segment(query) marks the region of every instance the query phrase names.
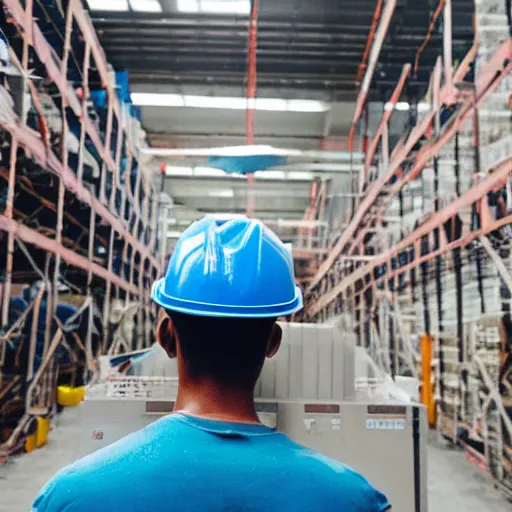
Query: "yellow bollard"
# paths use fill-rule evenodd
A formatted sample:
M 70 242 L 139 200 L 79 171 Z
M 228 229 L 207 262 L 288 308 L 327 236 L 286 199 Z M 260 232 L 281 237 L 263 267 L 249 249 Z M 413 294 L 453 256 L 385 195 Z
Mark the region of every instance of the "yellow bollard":
M 36 445 L 37 449 L 45 444 L 46 444 L 48 436 L 50 425 L 50 420 L 47 418 L 37 417 L 37 422 Z
M 435 408 L 433 388 L 431 379 L 432 375 L 431 369 L 432 359 L 432 340 L 431 336 L 427 334 L 423 334 L 420 338 L 421 344 L 422 366 L 422 377 L 421 400 L 423 404 L 427 407 L 428 421 L 430 427 L 435 427 L 436 423 L 436 412 Z
M 35 449 L 36 449 L 36 434 L 30 434 L 32 435 L 28 435 L 25 439 L 25 450 L 28 454 L 29 453 Z

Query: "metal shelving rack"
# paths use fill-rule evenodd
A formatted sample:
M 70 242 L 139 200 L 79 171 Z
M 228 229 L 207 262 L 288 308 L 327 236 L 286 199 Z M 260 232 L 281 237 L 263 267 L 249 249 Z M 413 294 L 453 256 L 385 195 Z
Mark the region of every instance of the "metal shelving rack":
M 140 126 L 131 114 L 125 98 L 119 99 L 114 74 L 108 64 L 82 0 L 55 2 L 43 0 L 3 0 L 2 5 L 5 17 L 4 38 L 9 55 L 11 72 L 1 73 L 0 132 L 3 148 L 0 166 L 4 204 L 0 206 L 0 253 L 5 271 L 0 283 L 1 312 L 0 369 L 4 370 L 9 358 L 7 351 L 15 336 L 19 345 L 15 374 L 0 373 L 0 414 L 9 396 L 24 400 L 23 415 L 6 438 L 0 440 L 0 452 L 9 453 L 17 449 L 33 418 L 50 415 L 55 399 L 55 387 L 59 370 L 55 355 L 63 346 L 76 360 L 76 350 L 85 355 L 85 368 L 94 372 L 96 356 L 113 350 L 114 340 L 123 322 L 138 326 L 137 335 L 127 341 L 135 350 L 148 346 L 151 340 L 149 319 L 156 313 L 150 301 L 150 286 L 160 272 L 159 247 L 162 230 L 158 224 L 162 217 L 159 196 L 139 159 L 139 150 L 143 142 L 139 136 Z M 71 331 L 58 317 L 59 289 L 63 282 L 80 298 L 81 313 L 89 327 L 82 333 L 75 332 L 79 349 L 73 350 L 64 342 Z M 12 290 L 16 282 L 30 283 L 37 280 L 43 285 L 20 317 L 12 318 Z M 46 321 L 43 347 L 37 348 L 38 309 L 44 299 L 46 306 Z M 42 105 L 49 95 L 60 118 L 57 133 L 51 123 L 49 105 Z M 69 141 L 73 136 L 70 123 L 78 127 L 76 161 L 72 162 Z M 85 171 L 93 153 L 100 173 L 92 180 Z M 94 308 L 101 310 L 103 333 L 94 332 Z M 28 367 L 20 370 L 19 359 L 27 344 Z M 93 94 L 103 94 L 104 104 L 100 113 L 97 100 L 92 101 Z M 18 91 L 25 100 L 18 109 L 15 96 Z M 34 358 L 39 349 L 40 360 L 34 368 Z M 33 67 L 40 76 L 33 76 Z
M 372 141 L 368 144 L 363 172 L 354 181 L 355 206 L 305 293 L 305 320 L 323 322 L 342 313 L 352 313 L 359 344 L 367 348 L 384 370 L 392 374 L 416 375 L 422 380 L 422 399 L 430 407 L 429 421 L 439 429 L 440 434 L 463 446 L 479 465 L 485 468 L 506 493 L 512 494 L 512 336 L 510 316 L 512 281 L 510 249 L 512 214 L 512 144 L 500 146 L 493 129 L 497 107 L 508 110 L 502 98 L 512 94 L 512 39 L 509 35 L 504 1 L 484 0 L 476 3 L 476 33 L 473 47 L 454 71 L 452 65 L 451 38 L 451 1 L 444 2 L 444 59 L 439 57 L 431 77 L 429 91 L 422 102 L 430 107 L 416 116 L 416 121 L 390 152 L 387 132 L 394 106 L 399 99 L 412 68 L 406 64 Z M 512 141 L 512 124 L 508 136 Z

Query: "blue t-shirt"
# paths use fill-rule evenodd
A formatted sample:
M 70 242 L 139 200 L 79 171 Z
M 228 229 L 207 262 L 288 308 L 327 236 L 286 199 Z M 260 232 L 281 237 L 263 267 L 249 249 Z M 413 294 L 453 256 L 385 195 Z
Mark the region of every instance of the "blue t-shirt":
M 133 512 L 257 511 L 274 512 L 301 511 L 384 512 L 391 506 L 384 495 L 375 489 L 360 475 L 342 464 L 296 444 L 284 435 L 262 425 L 229 423 L 203 419 L 181 414 L 172 414 L 63 469 L 42 489 L 33 506 L 33 512 Z

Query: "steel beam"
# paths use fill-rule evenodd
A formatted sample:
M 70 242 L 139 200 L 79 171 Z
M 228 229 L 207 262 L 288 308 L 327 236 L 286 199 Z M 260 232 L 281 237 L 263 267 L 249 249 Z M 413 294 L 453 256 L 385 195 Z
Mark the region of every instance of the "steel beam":
M 369 60 L 357 99 L 353 118 L 349 134 L 349 147 L 353 150 L 353 140 L 355 136 L 355 131 L 358 123 L 362 115 L 364 106 L 365 106 L 373 77 L 380 53 L 382 47 L 396 6 L 396 0 L 387 0 L 382 13 L 372 47 L 370 53 Z
M 394 111 L 394 108 L 401 95 L 411 70 L 411 64 L 404 64 L 401 75 L 393 92 L 387 102 L 387 109 L 386 106 L 380 122 L 377 128 L 374 138 L 373 138 L 365 155 L 364 172 L 364 177 L 365 181 L 370 166 L 376 151 L 381 137 L 385 128 L 388 124 L 391 117 Z

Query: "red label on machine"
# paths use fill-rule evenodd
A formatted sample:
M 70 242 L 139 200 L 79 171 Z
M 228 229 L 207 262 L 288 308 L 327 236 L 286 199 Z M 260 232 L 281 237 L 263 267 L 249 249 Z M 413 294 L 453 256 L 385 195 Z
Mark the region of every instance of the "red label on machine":
M 305 404 L 304 408 L 304 412 L 308 414 L 340 414 L 340 406 L 336 404 Z
M 93 431 L 92 438 L 94 440 L 102 440 L 104 435 L 102 431 Z

